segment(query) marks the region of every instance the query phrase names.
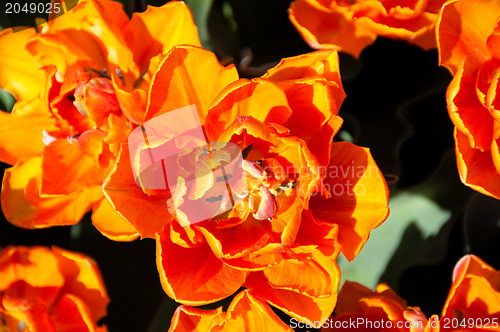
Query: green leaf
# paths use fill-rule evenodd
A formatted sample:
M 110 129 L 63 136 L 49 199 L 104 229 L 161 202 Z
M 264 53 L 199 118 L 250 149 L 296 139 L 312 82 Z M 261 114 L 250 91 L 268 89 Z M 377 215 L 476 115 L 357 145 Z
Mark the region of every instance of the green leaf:
M 389 206 L 391 210 L 389 217 L 382 225 L 372 231 L 369 239 L 360 253 L 352 262 L 348 262 L 343 256 L 339 257 L 338 263 L 342 272 L 342 283 L 346 280 L 358 282 L 372 289 L 382 280 L 396 290 L 399 288 L 401 277 L 406 270 L 415 266 L 435 264 L 443 260 L 446 254 L 450 232 L 457 218 L 463 211 L 465 205 L 472 193 L 459 181 L 455 163 L 455 157 L 453 151 L 449 149 L 438 171 L 429 179 L 420 185 L 396 192 L 391 198 Z
M 16 100 L 15 99 L 8 91 L 1 89 L 0 90 L 0 110 L 5 111 L 10 113 L 11 112 L 13 107 Z
M 211 49 L 210 39 L 207 27 L 207 20 L 212 4 L 213 0 L 186 0 L 185 2 L 192 11 L 194 21 L 198 29 L 202 46 L 206 49 Z
M 350 264 L 343 256 L 339 259 L 339 263 L 342 273 L 342 279 L 358 282 L 370 288 L 374 288 L 385 271 L 392 256 L 399 246 L 402 238 L 407 230 L 411 227 L 416 228 L 424 239 L 437 234 L 439 230 L 450 217 L 452 212 L 443 209 L 435 202 L 418 193 L 409 191 L 402 191 L 391 198 L 390 207 L 391 213 L 388 219 L 379 227 L 371 232 L 370 238 L 359 255 Z

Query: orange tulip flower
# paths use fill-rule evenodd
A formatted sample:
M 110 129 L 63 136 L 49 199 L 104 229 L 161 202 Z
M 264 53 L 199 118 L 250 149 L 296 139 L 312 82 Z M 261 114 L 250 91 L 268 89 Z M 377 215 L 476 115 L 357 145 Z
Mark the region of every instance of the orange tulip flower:
M 239 79 L 234 66 L 222 67 L 212 52 L 195 47 L 177 46 L 163 59 L 154 76 L 144 125 L 135 137 L 130 136 L 128 144 L 123 144 L 116 163 L 104 185 L 104 191 L 115 209 L 133 225 L 143 237 L 157 237 L 157 264 L 163 288 L 168 295 L 177 301 L 189 305 L 200 305 L 214 302 L 233 294 L 242 286 L 247 287 L 252 295 L 277 307 L 300 320 L 316 320 L 329 316 L 335 305 L 340 272 L 335 262 L 340 250 L 350 259 L 354 257 L 368 237 L 370 230 L 379 225 L 388 215 L 388 189 L 368 150 L 349 143 L 331 143 L 342 122 L 337 112 L 345 96 L 341 84 L 336 51 L 321 51 L 285 59 L 259 79 Z M 240 148 L 246 188 L 233 196 L 230 208 L 201 220 L 189 220 L 213 202 L 219 207 L 229 205 L 229 197 L 212 191 L 221 181 L 229 179 L 228 173 L 218 176 L 210 175 L 217 165 L 229 163 L 235 152 L 229 144 Z M 177 147 L 190 145 L 190 139 L 205 142 L 205 147 L 186 151 L 151 164 L 153 159 Z M 174 124 L 192 117 L 199 118 L 198 128 L 193 125 L 185 136 L 176 136 L 180 129 Z M 172 162 L 175 167 L 174 188 L 163 177 Z M 189 157 L 197 165 L 191 176 L 186 171 Z M 160 181 L 151 178 L 155 174 L 160 175 Z M 170 116 L 177 120 L 169 123 Z
M 447 94 L 448 112 L 455 126 L 455 142 L 458 168 L 462 182 L 473 189 L 482 193 L 500 199 L 500 108 L 496 94 L 500 70 L 500 29 L 498 25 L 500 20 L 497 14 L 500 9 L 500 3 L 496 1 L 449 1 L 444 7 L 437 23 L 438 46 L 441 64 L 450 69 L 454 77 L 448 88 Z
M 466 255 L 457 263 L 453 272 L 453 283 L 451 287 L 440 317 L 434 315 L 428 320 L 418 307 L 407 307 L 406 302 L 398 296 L 385 284 L 378 285 L 375 291 L 353 282 L 346 281 L 339 295 L 338 305 L 335 310 L 335 315 L 323 325 L 330 327 L 321 331 L 359 329 L 373 331 L 378 331 L 394 329 L 398 331 L 424 332 L 443 331 L 500 331 L 500 273 L 474 255 Z
M 229 306 L 227 312 L 223 312 L 221 307 L 214 310 L 202 310 L 182 305 L 178 307 L 172 319 L 172 323 L 169 332 L 180 332 L 203 331 L 209 332 L 224 331 L 293 331 L 290 327 L 283 323 L 269 307 L 266 303 L 254 297 L 246 290 L 236 295 Z
M 440 324 L 442 330 L 469 330 L 500 331 L 500 271 L 496 270 L 474 255 L 466 255 L 457 263 L 453 272 L 453 283 L 442 311 Z
M 356 0 L 352 1 L 338 0 L 295 0 L 289 10 L 290 20 L 310 46 L 317 49 L 324 48 L 333 48 L 350 54 L 357 58 L 365 47 L 372 44 L 378 36 L 405 40 L 426 49 L 435 48 L 434 26 L 440 7 L 446 1 L 442 0 L 421 0 L 407 1 L 395 0 L 391 1 L 373 0 Z
M 408 307 L 406 301 L 401 298 L 391 289 L 385 284 L 381 284 L 373 291 L 357 283 L 346 281 L 341 290 L 339 296 L 339 301 L 335 311 L 335 315 L 324 323 L 323 331 L 345 330 L 350 331 L 358 330 L 369 331 L 385 331 L 389 330 L 410 332 L 439 331 L 431 327 L 434 325 L 438 326 L 437 315 L 428 321 L 426 317 L 418 307 Z
M 38 27 L 38 31 L 28 29 L 17 32 L 7 29 L 0 32 L 0 86 L 13 94 L 17 101 L 11 115 L 0 111 L 0 160 L 14 166 L 6 171 L 2 186 L 1 203 L 6 218 L 14 225 L 25 228 L 38 228 L 76 224 L 89 209 L 93 209 L 92 222 L 104 235 L 114 240 L 126 241 L 136 239 L 139 233 L 112 209 L 102 193 L 102 184 L 119 150 L 119 146 L 133 128 L 144 120 L 148 89 L 153 71 L 159 60 L 174 44 L 199 44 L 197 29 L 185 4 L 181 2 L 171 2 L 159 8 L 153 7 L 142 13 L 135 13 L 129 21 L 120 3 L 106 0 L 83 0 L 67 13 Z
M 2 248 L 0 255 L 0 331 L 56 332 L 75 331 L 104 332 L 107 328 L 97 326 L 96 322 L 106 315 L 106 308 L 109 301 L 100 273 L 94 261 L 86 256 L 57 248 L 50 249 L 42 247 L 11 247 Z

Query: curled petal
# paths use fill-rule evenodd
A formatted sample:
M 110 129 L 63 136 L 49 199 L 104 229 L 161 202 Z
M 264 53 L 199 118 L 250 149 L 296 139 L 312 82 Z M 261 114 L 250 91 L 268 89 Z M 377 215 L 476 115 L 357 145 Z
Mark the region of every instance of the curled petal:
M 448 1 L 443 7 L 437 20 L 436 27 L 437 40 L 440 60 L 440 64 L 448 68 L 452 73 L 456 73 L 462 62 L 466 57 L 471 56 L 481 62 L 486 60 L 492 56 L 491 50 L 487 46 L 487 39 L 494 31 L 498 23 L 498 13 L 500 10 L 500 2 L 493 0 L 466 1 L 460 0 Z
M 214 310 L 203 310 L 183 305 L 180 305 L 176 310 L 172 318 L 170 327 L 168 332 L 176 332 L 199 331 L 209 331 L 213 320 L 223 312 L 221 307 Z
M 149 98 L 148 108 L 145 120 L 149 120 L 155 116 L 174 110 L 194 104 L 203 125 L 210 105 L 220 91 L 227 85 L 237 80 L 238 76 L 235 66 L 222 67 L 219 63 L 215 55 L 209 51 L 200 48 L 189 46 L 176 46 L 163 58 L 152 80 Z
M 416 44 L 426 49 L 433 48 L 436 46 L 434 35 L 434 23 L 437 18 L 437 14 L 422 10 L 427 1 L 419 1 L 415 7 L 403 7 L 399 5 L 393 7 L 388 10 L 380 1 L 371 1 L 369 7 L 363 10 L 358 11 L 355 15 L 357 23 L 365 27 L 380 36 L 398 39 L 403 39 Z
M 168 210 L 167 203 L 171 196 L 169 190 L 164 190 L 156 192 L 150 195 L 144 192 L 142 188 L 136 184 L 131 166 L 131 162 L 129 154 L 128 144 L 122 144 L 120 152 L 104 183 L 103 188 L 105 195 L 115 211 L 116 211 L 137 230 L 142 237 L 154 237 L 156 232 L 160 231 L 173 220 Z M 148 215 L 148 222 L 144 222 L 144 215 Z
M 43 71 L 39 70 L 35 58 L 25 48 L 26 41 L 36 33 L 34 29 L 27 29 L 14 33 L 11 28 L 0 31 L 0 66 L 2 69 L 0 73 L 0 87 L 7 90 L 13 94 L 14 98 L 19 101 L 27 101 L 38 96 L 43 88 L 44 76 Z
M 218 331 L 293 331 L 290 327 L 283 323 L 267 304 L 254 297 L 246 290 L 236 295 L 229 306 L 227 312 L 222 312 L 221 308 L 208 311 L 184 306 L 180 306 L 176 311 L 172 320 L 170 332 L 181 331 L 207 331 L 211 332 Z
M 158 54 L 165 55 L 174 45 L 188 44 L 196 46 L 201 46 L 198 35 L 197 28 L 193 21 L 192 15 L 185 3 L 181 2 L 170 2 L 158 8 L 150 5 L 145 12 L 139 13 L 134 13 L 130 22 L 127 26 L 124 31 L 125 38 L 130 48 L 134 50 L 134 60 L 139 66 L 142 73 L 148 69 L 150 60 Z M 165 22 L 170 22 L 166 26 Z
M 262 77 L 262 78 L 277 82 L 293 80 L 300 80 L 306 78 L 325 78 L 339 87 L 342 87 L 342 83 L 340 77 L 340 72 L 337 52 L 330 50 L 323 50 L 282 59 L 276 66 L 268 70 Z
M 283 289 L 275 289 L 269 285 L 262 272 L 254 272 L 249 276 L 245 285 L 251 294 L 258 298 L 264 300 L 300 321 L 307 323 L 323 320 L 330 316 L 335 306 L 337 298 L 337 294 L 322 298 L 314 298 L 301 293 Z
M 376 34 L 365 27 L 354 22 L 353 17 L 355 8 L 351 6 L 341 6 L 336 4 L 336 2 L 332 2 L 329 9 L 323 6 L 317 1 L 313 0 L 298 0 L 293 2 L 289 10 L 289 15 L 291 21 L 306 41 L 311 47 L 316 49 L 323 48 L 331 48 L 348 53 L 358 58 L 363 49 L 374 42 L 377 36 Z M 362 4 L 357 4 L 356 7 L 362 6 Z
M 89 314 L 95 322 L 96 321 L 107 314 L 107 307 L 109 300 L 106 289 L 98 268 L 96 262 L 89 257 L 79 253 L 72 252 L 58 248 L 51 249 L 55 254 L 58 260 L 58 267 L 65 279 L 65 287 L 71 289 L 71 293 L 83 301 L 88 307 Z
M 107 62 L 112 64 L 119 65 L 123 76 L 128 77 L 128 76 L 139 77 L 140 75 L 138 66 L 134 62 L 132 50 L 128 46 L 122 33 L 129 21 L 127 16 L 122 7 L 122 3 L 102 0 L 95 0 L 91 1 L 81 1 L 69 11 L 56 19 L 49 21 L 41 32 L 57 32 L 74 29 L 76 21 L 78 30 L 82 30 L 92 35 L 92 38 L 102 41 L 100 45 L 104 52 Z M 85 45 L 85 38 L 82 44 Z M 99 24 L 94 23 L 99 21 Z
M 13 165 L 18 161 L 32 157 L 41 155 L 45 147 L 43 140 L 43 130 L 52 131 L 56 129 L 54 119 L 50 118 L 48 111 L 43 105 L 42 100 L 37 99 L 27 102 L 21 102 L 19 101 L 15 104 L 13 112 L 10 114 L 0 111 L 0 161 Z
M 217 332 L 229 330 L 230 331 L 287 331 L 289 332 L 293 330 L 280 320 L 277 316 L 266 303 L 251 295 L 249 291 L 246 290 L 239 293 L 233 300 L 229 306 L 225 317 L 219 317 L 218 321 L 213 321 L 211 331 Z
M 70 331 L 97 331 L 95 322 L 106 315 L 106 308 L 109 301 L 102 279 L 95 263 L 89 257 L 57 248 L 50 249 L 43 247 L 16 247 L 10 246 L 3 249 L 0 255 L 0 309 L 2 313 L 2 321 L 5 316 L 9 327 L 15 323 L 15 330 L 27 329 L 35 332 Z
M 54 309 L 52 316 L 52 318 L 55 322 L 55 331 L 66 331 L 79 330 L 92 332 L 96 331 L 95 326 L 95 322 L 92 318 L 87 305 L 77 297 L 71 294 L 66 294 L 59 300 L 57 305 Z
M 200 227 L 200 230 L 204 235 L 214 254 L 226 264 L 235 268 L 246 270 L 261 270 L 279 262 L 282 258 L 283 248 L 281 244 L 276 241 L 275 237 L 268 229 L 267 223 L 249 217 L 245 222 L 237 226 L 234 230 L 230 228 L 218 229 L 214 227 Z
M 325 221 L 339 225 L 339 240 L 344 256 L 350 261 L 357 255 L 368 238 L 371 230 L 380 225 L 387 217 L 389 212 L 388 203 L 389 192 L 385 181 L 368 149 L 359 147 L 347 142 L 339 142 L 332 145 L 332 155 L 330 164 L 327 168 L 323 184 L 330 193 L 331 198 L 323 198 L 318 195 L 311 197 L 310 208 L 316 219 Z
M 451 287 L 445 304 L 442 311 L 441 319 L 466 318 L 470 318 L 482 317 L 483 319 L 489 317 L 498 317 L 500 310 L 500 272 L 496 270 L 474 255 L 466 255 L 456 265 L 453 274 L 453 283 Z
M 17 163 L 16 166 L 6 170 L 2 185 L 1 202 L 3 211 L 7 220 L 18 227 L 31 229 L 34 228 L 43 228 L 58 225 L 71 225 L 80 221 L 84 214 L 89 211 L 91 203 L 102 198 L 102 189 L 99 187 L 92 187 L 76 193 L 63 197 L 40 197 L 39 191 L 41 179 L 41 158 L 34 158 L 21 162 Z
M 448 105 L 448 110 L 450 117 L 454 124 L 458 129 L 469 137 L 472 146 L 478 149 L 483 150 L 490 148 L 493 136 L 493 120 L 490 114 L 480 101 L 476 89 L 476 80 L 478 71 L 477 64 L 473 58 L 468 58 L 459 69 L 453 79 L 448 88 L 446 96 Z
M 167 295 L 181 303 L 189 305 L 201 305 L 215 302 L 232 294 L 238 290 L 243 284 L 247 276 L 248 272 L 237 270 L 226 265 L 214 256 L 209 246 L 206 244 L 193 248 L 183 248 L 171 242 L 169 234 L 163 232 L 157 235 L 157 265 L 162 286 Z
M 108 170 L 101 167 L 90 157 L 79 148 L 79 144 L 71 143 L 66 139 L 57 139 L 44 149 L 42 167 L 42 180 L 40 192 L 43 195 L 67 195 L 78 192 L 84 189 L 101 185 Z M 80 145 L 85 148 L 89 145 L 96 142 L 95 139 L 91 141 L 84 139 Z M 100 143 L 97 137 L 97 146 L 93 146 L 98 149 L 102 147 L 102 136 Z M 90 132 L 87 138 L 92 136 Z
M 79 65 L 85 65 L 94 68 L 106 68 L 106 53 L 100 43 L 89 31 L 79 30 L 73 26 L 65 30 L 54 33 L 49 32 L 35 35 L 26 43 L 26 48 L 33 56 L 40 67 L 45 69 L 45 71 L 49 71 L 48 67 L 56 67 L 60 75 L 66 74 L 72 64 L 79 63 Z
M 105 198 L 93 204 L 92 209 L 93 211 L 91 216 L 93 225 L 105 236 L 114 241 L 132 241 L 138 238 L 139 234 L 136 229 L 115 211 L 107 200 Z
M 291 116 L 292 112 L 288 105 L 287 99 L 283 91 L 274 84 L 258 78 L 253 80 L 240 80 L 228 86 L 221 95 L 222 97 L 214 102 L 215 104 L 208 114 L 206 121 L 211 124 L 207 128 L 209 138 L 214 138 L 240 116 L 251 116 L 260 122 L 283 124 Z
M 479 192 L 496 198 L 500 198 L 500 181 L 494 179 L 499 179 L 499 174 L 494 162 L 491 151 L 482 151 L 471 146 L 471 144 L 468 136 L 464 134 L 455 127 L 455 148 L 457 159 L 457 165 L 461 180 L 466 185 Z

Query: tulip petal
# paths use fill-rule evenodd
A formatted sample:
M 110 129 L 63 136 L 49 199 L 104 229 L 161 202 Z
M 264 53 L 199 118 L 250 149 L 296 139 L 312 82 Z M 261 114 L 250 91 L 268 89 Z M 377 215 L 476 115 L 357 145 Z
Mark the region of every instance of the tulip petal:
M 125 12 L 123 11 L 122 4 L 118 2 L 98 0 L 92 1 L 82 1 L 65 14 L 53 20 L 50 20 L 46 29 L 52 32 L 58 32 L 62 30 L 74 29 L 75 22 L 79 22 L 79 29 L 91 33 L 98 40 L 102 42 L 102 47 L 105 51 L 108 62 L 120 66 L 120 70 L 124 76 L 130 76 L 139 77 L 140 75 L 138 66 L 134 62 L 132 50 L 128 48 L 122 32 L 129 20 Z M 99 24 L 94 23 L 99 21 Z
M 75 29 L 73 25 L 71 28 L 53 33 L 35 34 L 26 44 L 26 49 L 32 54 L 40 67 L 51 66 L 55 66 L 61 74 L 65 74 L 69 67 L 77 63 L 80 66 L 88 66 L 97 70 L 101 70 L 106 67 L 106 52 L 101 44 L 92 34 L 87 31 Z
M 14 33 L 11 28 L 0 31 L 0 66 L 2 69 L 0 73 L 0 87 L 7 90 L 19 101 L 27 101 L 38 96 L 43 88 L 43 84 L 45 80 L 43 71 L 39 70 L 35 59 L 25 48 L 26 41 L 30 39 L 36 32 L 35 29 L 27 29 Z
M 482 151 L 471 146 L 468 136 L 464 134 L 455 127 L 455 147 L 457 159 L 457 165 L 461 180 L 464 184 L 479 192 L 496 198 L 500 198 L 500 181 L 496 181 L 491 179 L 498 179 L 499 175 L 494 163 L 491 151 Z
M 227 266 L 214 256 L 210 248 L 207 244 L 192 248 L 187 249 L 179 246 L 171 242 L 169 235 L 163 232 L 157 235 L 157 265 L 162 285 L 164 290 L 168 296 L 183 304 L 194 305 L 201 305 L 215 302 L 232 294 L 238 290 L 243 284 L 247 276 L 248 272 L 237 270 Z
M 329 162 L 331 145 L 323 142 L 331 142 L 334 136 L 340 128 L 343 122 L 342 118 L 337 115 L 341 104 L 345 97 L 343 89 L 337 85 L 323 79 L 308 79 L 291 82 L 281 82 L 277 84 L 285 91 L 290 107 L 294 111 L 283 125 L 290 130 L 290 134 L 302 138 L 307 144 L 311 152 L 317 157 L 320 164 L 326 166 Z M 304 123 L 309 124 L 304 127 Z
M 464 319 L 481 317 L 484 321 L 488 321 L 488 318 L 497 318 L 500 313 L 500 271 L 496 270 L 474 255 L 466 255 L 456 264 L 453 275 L 453 283 L 442 311 L 442 319 Z M 489 324 L 490 328 L 493 325 Z
M 50 118 L 47 110 L 44 108 L 40 99 L 35 99 L 29 102 L 17 102 L 12 113 L 10 114 L 0 111 L 0 161 L 13 165 L 18 161 L 41 155 L 45 147 L 43 140 L 44 136 L 43 131 L 51 131 L 56 130 L 54 119 Z
M 340 76 L 340 71 L 338 58 L 338 54 L 336 51 L 328 50 L 322 50 L 282 59 L 275 67 L 268 70 L 262 77 L 262 78 L 277 82 L 293 80 L 300 80 L 306 78 L 324 78 L 342 88 L 342 84 Z
M 106 331 L 101 328 L 96 328 L 95 322 L 106 314 L 106 307 L 109 301 L 99 272 L 94 262 L 86 256 L 57 248 L 50 249 L 43 247 L 18 247 L 10 246 L 3 249 L 0 254 L 0 309 L 2 316 L 2 320 L 12 327 L 15 322 L 15 330 L 27 330 L 35 332 L 76 331 Z
M 372 297 L 377 297 L 381 296 L 390 300 L 394 301 L 404 309 L 407 305 L 406 301 L 401 298 L 385 284 L 378 285 L 375 292 L 368 288 L 355 282 L 351 282 L 347 280 L 344 284 L 339 294 L 339 300 L 335 311 L 338 316 L 345 313 L 362 312 L 364 303 L 360 300 Z
M 361 25 L 380 36 L 398 39 L 404 39 L 410 42 L 420 39 L 427 42 L 421 45 L 427 48 L 431 48 L 435 47 L 434 32 L 434 23 L 437 18 L 437 14 L 424 11 L 414 8 L 398 6 L 392 7 L 388 12 L 380 1 L 367 1 L 368 8 L 356 12 L 354 16 L 358 24 Z M 426 39 L 431 38 L 430 42 Z M 421 2 L 422 6 L 425 3 Z
M 325 8 L 313 0 L 298 0 L 293 2 L 289 10 L 290 20 L 309 45 L 313 48 L 317 49 L 322 48 L 331 48 L 348 53 L 357 58 L 365 47 L 373 43 L 378 35 L 361 25 L 356 24 L 353 20 L 353 13 L 355 8 L 340 6 L 333 2 L 330 4 L 331 8 Z
M 389 212 L 388 205 L 388 197 L 389 193 L 385 181 L 368 149 L 356 146 L 348 142 L 339 142 L 332 145 L 331 161 L 326 171 L 327 172 L 324 184 L 332 196 L 328 198 L 313 196 L 310 201 L 310 208 L 316 219 L 334 223 L 339 225 L 339 235 L 338 239 L 341 245 L 344 256 L 350 261 L 357 255 L 368 238 L 371 230 L 380 225 L 387 217 Z
M 71 143 L 65 139 L 57 139 L 46 147 L 43 153 L 42 172 L 41 195 L 66 195 L 74 193 L 90 187 L 101 185 L 108 169 L 100 167 L 91 157 L 81 151 L 77 143 Z
M 490 149 L 493 136 L 493 120 L 490 114 L 480 101 L 477 94 L 476 89 L 477 65 L 473 58 L 468 58 L 456 73 L 448 88 L 446 96 L 448 104 L 448 111 L 451 119 L 458 130 L 466 134 L 469 138 L 473 147 L 481 150 Z
M 287 99 L 283 91 L 274 84 L 257 78 L 250 81 L 246 80 L 239 80 L 226 88 L 223 97 L 216 101 L 216 105 L 210 110 L 206 121 L 211 124 L 207 128 L 207 134 L 210 139 L 217 137 L 217 134 L 223 131 L 240 116 L 250 116 L 261 122 L 283 124 L 293 114 L 288 105 Z
M 299 293 L 288 290 L 272 288 L 268 283 L 262 272 L 254 272 L 249 275 L 245 284 L 251 294 L 258 298 L 264 300 L 300 321 L 308 323 L 309 322 L 321 321 L 329 317 L 335 307 L 337 298 L 337 294 L 322 298 L 315 298 Z
M 36 228 L 44 228 L 59 225 L 72 225 L 80 221 L 84 214 L 89 211 L 91 203 L 102 198 L 102 189 L 99 187 L 93 187 L 74 194 L 63 197 L 45 198 L 40 197 L 39 192 L 41 177 L 41 167 L 42 163 L 41 158 L 33 158 L 28 160 L 18 163 L 13 167 L 5 171 L 5 175 L 2 184 L 2 190 L 1 199 L 2 209 L 7 220 L 16 226 L 29 229 Z
M 314 251 L 310 259 L 305 260 L 301 257 L 286 259 L 273 266 L 263 271 L 271 286 L 275 289 L 289 290 L 316 298 L 321 298 L 328 297 L 336 293 L 340 280 L 340 271 L 335 262 L 335 256 L 333 259 L 326 257 L 317 251 Z
M 310 296 L 314 298 L 321 298 L 328 297 L 336 293 L 340 280 L 340 271 L 335 262 L 340 251 L 340 246 L 337 241 L 338 226 L 334 225 L 318 224 L 314 219 L 311 212 L 307 210 L 302 213 L 302 219 L 296 242 L 287 249 L 287 253 L 284 254 L 285 259 L 273 266 L 263 272 L 271 286 L 275 289 L 284 289 L 289 290 Z M 302 272 L 299 274 L 293 272 L 298 270 Z M 311 253 L 306 253 L 305 249 Z
M 58 259 L 58 267 L 65 279 L 65 287 L 71 290 L 71 294 L 77 297 L 88 306 L 87 310 L 93 321 L 96 321 L 102 317 L 106 316 L 107 308 L 109 301 L 105 286 L 96 263 L 89 257 L 79 253 L 72 252 L 62 249 L 54 247 L 52 250 Z
M 29 300 L 34 299 L 38 299 L 50 306 L 54 303 L 60 290 L 64 284 L 64 275 L 59 271 L 57 258 L 53 255 L 48 248 L 38 247 L 31 249 L 24 247 L 7 247 L 2 250 L 0 257 L 0 288 L 5 296 L 11 298 L 17 298 Z M 16 284 L 20 287 L 9 287 Z
M 494 31 L 498 22 L 498 13 L 500 10 L 500 2 L 493 0 L 481 0 L 472 2 L 468 1 L 456 1 L 448 1 L 443 7 L 437 20 L 436 27 L 437 42 L 439 50 L 440 64 L 448 68 L 452 73 L 456 73 L 462 62 L 466 57 L 471 56 L 482 62 L 491 57 L 491 51 L 487 46 L 487 39 Z
M 160 63 L 152 81 L 152 85 L 150 91 L 149 102 L 145 120 L 148 120 L 156 116 L 167 112 L 194 104 L 203 126 L 209 107 L 217 95 L 224 87 L 238 79 L 238 75 L 235 66 L 224 67 L 220 65 L 215 55 L 211 52 L 200 48 L 189 46 L 177 46 L 172 49 Z
M 141 237 L 154 237 L 156 232 L 161 231 L 165 225 L 169 224 L 173 219 L 168 210 L 167 203 L 171 196 L 169 190 L 163 190 L 151 195 L 145 193 L 143 189 L 136 184 L 131 165 L 128 144 L 122 144 L 120 152 L 104 183 L 103 188 L 105 195 L 115 211 L 116 211 L 138 231 Z M 148 221 L 144 223 L 144 216 L 148 215 Z
M 135 228 L 118 214 L 113 208 L 111 204 L 105 199 L 103 199 L 92 206 L 93 211 L 91 216 L 93 225 L 105 236 L 114 241 L 132 241 L 138 238 L 139 234 Z
M 278 317 L 265 302 L 263 302 L 251 295 L 251 293 L 246 290 L 236 295 L 228 308 L 225 320 L 220 319 L 217 325 L 212 324 L 211 332 L 230 331 L 283 331 L 288 332 L 293 331 L 290 327 L 280 320 Z
M 183 305 L 180 305 L 176 310 L 172 318 L 170 327 L 168 332 L 177 332 L 200 331 L 210 331 L 210 329 L 213 319 L 222 313 L 222 307 L 218 308 L 214 310 L 203 310 Z
M 140 124 L 144 122 L 145 111 L 147 104 L 147 94 L 144 90 L 136 89 L 131 91 L 127 91 L 122 81 L 118 79 L 116 79 L 114 75 L 112 81 L 116 96 L 119 103 L 122 111 L 126 116 L 129 120 L 136 124 Z
M 56 331 L 64 332 L 77 331 L 82 331 L 95 332 L 95 322 L 92 318 L 88 309 L 84 302 L 77 297 L 71 294 L 66 294 L 59 300 L 52 313 L 52 318 L 55 323 Z
M 139 66 L 142 74 L 148 69 L 151 58 L 159 54 L 165 55 L 174 45 L 188 44 L 196 46 L 201 46 L 198 35 L 198 31 L 196 26 L 193 21 L 192 15 L 185 3 L 181 2 L 170 2 L 158 8 L 150 5 L 145 12 L 139 13 L 134 13 L 130 22 L 124 30 L 124 34 L 130 49 L 134 50 L 134 60 Z
M 252 271 L 261 270 L 275 264 L 281 260 L 284 248 L 279 242 L 279 237 L 271 232 L 268 222 L 256 220 L 252 218 L 248 218 L 245 222 L 232 229 L 230 228 L 218 229 L 214 227 L 204 226 L 200 226 L 199 229 L 205 236 L 215 256 L 229 266 L 239 269 Z
M 22 298 L 20 299 L 4 299 L 3 305 L 8 312 L 12 313 L 16 313 L 16 316 L 20 317 L 20 321 L 24 322 L 23 326 L 29 326 L 29 331 L 38 332 L 57 332 L 54 324 L 49 314 L 49 307 L 44 303 L 38 299 L 26 300 Z M 16 329 L 19 330 L 19 324 Z

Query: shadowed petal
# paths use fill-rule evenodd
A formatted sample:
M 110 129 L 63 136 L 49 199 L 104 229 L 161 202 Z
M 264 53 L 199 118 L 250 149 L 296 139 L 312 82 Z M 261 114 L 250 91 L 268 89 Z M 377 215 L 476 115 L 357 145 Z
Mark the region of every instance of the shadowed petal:
M 169 111 L 194 104 L 203 126 L 209 107 L 219 92 L 227 85 L 237 80 L 238 76 L 235 66 L 222 67 L 219 63 L 215 55 L 211 52 L 200 48 L 188 46 L 176 46 L 171 50 L 161 62 L 153 78 L 150 92 L 148 108 L 145 121 Z
M 468 136 L 464 134 L 455 128 L 455 147 L 457 158 L 457 165 L 462 182 L 468 186 L 479 192 L 496 198 L 500 198 L 500 181 L 491 179 L 498 179 L 499 175 L 494 163 L 491 151 L 482 151 L 471 146 Z
M 389 193 L 384 179 L 370 153 L 367 148 L 358 147 L 348 142 L 339 142 L 332 145 L 331 161 L 326 171 L 326 177 L 324 181 L 325 188 L 329 190 L 331 197 L 327 198 L 312 196 L 310 203 L 310 208 L 316 219 L 334 223 L 339 225 L 339 240 L 344 256 L 350 261 L 357 255 L 368 238 L 371 230 L 380 225 L 387 217 L 389 212 L 388 205 L 388 197 Z
M 138 238 L 139 234 L 135 228 L 118 214 L 111 205 L 105 198 L 94 204 L 92 208 L 93 212 L 91 217 L 93 225 L 104 235 L 110 239 L 116 241 L 132 241 Z
M 198 35 L 198 31 L 193 21 L 192 15 L 185 3 L 181 2 L 170 2 L 158 8 L 150 5 L 145 12 L 139 13 L 134 13 L 130 22 L 123 32 L 129 46 L 134 52 L 134 60 L 139 66 L 142 74 L 148 69 L 151 58 L 159 54 L 165 55 L 173 46 L 183 44 L 188 44 L 196 46 L 201 46 Z
M 52 131 L 56 129 L 55 124 L 55 120 L 49 117 L 48 111 L 43 106 L 42 100 L 37 99 L 27 102 L 17 102 L 12 113 L 10 114 L 0 111 L 0 161 L 13 165 L 18 161 L 32 157 L 41 155 L 45 147 L 43 140 L 44 136 L 43 131 Z
M 12 29 L 5 29 L 0 32 L 0 87 L 7 90 L 19 101 L 27 101 L 38 96 L 42 90 L 45 79 L 43 71 L 39 70 L 35 59 L 25 48 L 26 41 L 30 39 L 35 33 L 35 29 L 26 29 L 13 34 Z
M 313 0 L 298 0 L 293 2 L 289 10 L 289 15 L 291 21 L 309 45 L 313 48 L 331 48 L 348 53 L 357 58 L 365 47 L 373 43 L 378 35 L 363 26 L 355 24 L 353 20 L 354 8 L 340 6 L 332 1 L 330 9 L 324 7 Z
M 437 41 L 439 50 L 440 64 L 448 68 L 452 73 L 456 73 L 462 61 L 468 56 L 472 56 L 481 62 L 491 57 L 491 51 L 487 46 L 487 39 L 494 31 L 498 23 L 498 13 L 500 10 L 500 2 L 493 0 L 480 0 L 478 1 L 448 1 L 443 7 L 436 24 L 436 29 Z
M 163 227 L 171 222 L 173 218 L 168 211 L 167 202 L 171 196 L 169 190 L 158 191 L 157 193 L 150 195 L 144 192 L 142 188 L 136 184 L 131 166 L 131 162 L 129 154 L 128 144 L 122 144 L 120 152 L 104 183 L 103 187 L 104 193 L 115 210 L 137 230 L 142 237 L 154 237 L 156 233 L 163 229 Z M 143 219 L 147 215 L 147 222 Z
M 192 248 L 183 248 L 171 242 L 169 235 L 162 232 L 157 237 L 157 265 L 162 285 L 165 292 L 172 298 L 181 303 L 191 305 L 201 305 L 215 302 L 232 294 L 238 290 L 243 284 L 247 276 L 248 272 L 237 270 L 227 266 L 214 256 L 210 248 L 207 244 Z
M 26 161 L 17 163 L 16 166 L 6 170 L 2 184 L 1 202 L 3 211 L 7 220 L 16 226 L 23 228 L 41 228 L 50 227 L 56 225 L 71 225 L 79 222 L 85 213 L 88 212 L 93 201 L 99 200 L 102 196 L 102 191 L 101 187 L 91 187 L 80 192 L 63 197 L 44 198 L 40 197 L 39 191 L 41 179 L 41 158 L 33 158 Z

